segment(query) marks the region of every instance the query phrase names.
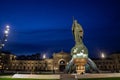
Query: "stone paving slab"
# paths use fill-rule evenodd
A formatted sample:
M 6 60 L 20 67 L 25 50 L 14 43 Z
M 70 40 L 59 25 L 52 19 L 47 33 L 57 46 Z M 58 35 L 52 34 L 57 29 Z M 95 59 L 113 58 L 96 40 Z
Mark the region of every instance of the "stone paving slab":
M 60 79 L 60 75 L 42 75 L 30 74 L 15 74 L 11 77 L 14 78 L 26 78 L 39 79 Z
M 105 78 L 116 77 L 120 77 L 120 73 L 105 73 L 93 74 L 87 73 L 82 75 L 71 74 L 76 76 L 74 77 L 79 79 L 82 78 Z
M 67 74 L 61 74 L 60 79 L 61 80 L 76 80 L 75 77 L 75 75 Z

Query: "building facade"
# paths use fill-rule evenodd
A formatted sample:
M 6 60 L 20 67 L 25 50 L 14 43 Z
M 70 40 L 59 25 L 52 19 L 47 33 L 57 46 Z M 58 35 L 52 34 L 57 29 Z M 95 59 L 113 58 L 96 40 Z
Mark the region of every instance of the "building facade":
M 38 59 L 34 60 L 36 59 L 32 60 L 17 60 L 15 55 L 11 54 L 12 53 L 4 52 L 0 53 L 0 70 L 18 71 L 29 71 L 31 72 L 40 71 L 38 72 L 47 71 L 60 72 L 64 72 L 66 66 L 71 59 L 71 58 L 70 54 L 62 51 L 61 52 L 55 53 L 53 53 L 53 57 L 49 59 L 45 58 L 45 59 L 36 60 Z M 119 53 L 115 53 L 111 55 L 110 54 L 107 58 L 101 59 L 93 59 L 93 60 L 97 66 L 100 71 L 105 71 L 116 72 L 120 72 L 120 55 Z
M 12 61 L 16 59 L 16 56 L 12 54 L 9 52 L 3 52 L 3 50 L 0 54 L 0 70 L 4 70 L 9 69 L 9 65 Z
M 53 66 L 55 67 L 53 67 L 55 71 L 63 72 L 65 69 L 66 64 L 67 65 L 71 58 L 70 54 L 66 53 L 62 51 L 59 53 L 54 53 L 53 56 Z
M 10 63 L 8 66 L 10 67 L 8 69 L 12 71 L 48 71 L 63 72 L 65 69 L 65 67 L 71 58 L 70 54 L 66 53 L 62 51 L 58 53 L 54 53 L 53 56 L 54 57 L 50 59 L 44 58 L 46 59 L 36 60 L 15 60 L 17 59 L 10 61 Z
M 115 53 L 111 55 L 110 54 L 107 58 L 101 59 L 95 59 L 93 60 L 96 64 L 99 70 L 104 71 L 116 72 L 120 72 L 120 53 Z

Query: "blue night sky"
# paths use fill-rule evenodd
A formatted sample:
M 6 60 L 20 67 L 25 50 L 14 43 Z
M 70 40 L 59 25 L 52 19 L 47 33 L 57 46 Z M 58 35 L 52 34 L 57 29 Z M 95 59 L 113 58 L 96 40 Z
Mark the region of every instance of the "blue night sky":
M 10 33 L 8 38 L 8 42 L 6 42 L 6 47 L 5 45 L 4 50 L 8 50 L 17 55 L 30 54 L 37 53 L 37 52 L 41 53 L 45 53 L 49 56 L 54 52 L 61 52 L 59 51 L 63 50 L 66 52 L 70 53 L 71 48 L 74 46 L 74 41 L 71 30 L 72 26 L 72 16 L 74 16 L 82 26 L 84 30 L 84 43 L 88 49 L 89 51 L 89 56 L 91 57 L 95 57 L 99 56 L 100 52 L 104 52 L 108 54 L 112 52 L 120 51 L 120 4 L 120 0 L 0 0 L 0 31 L 4 30 L 3 29 L 7 24 L 10 25 Z

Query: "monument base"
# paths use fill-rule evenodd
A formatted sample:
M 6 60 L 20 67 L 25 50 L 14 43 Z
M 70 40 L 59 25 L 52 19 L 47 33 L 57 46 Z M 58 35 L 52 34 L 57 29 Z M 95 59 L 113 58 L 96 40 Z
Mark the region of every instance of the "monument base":
M 76 70 L 77 74 L 81 74 L 85 73 L 85 64 L 87 63 L 87 59 L 85 58 L 76 58 L 75 57 L 74 62 L 76 66 Z

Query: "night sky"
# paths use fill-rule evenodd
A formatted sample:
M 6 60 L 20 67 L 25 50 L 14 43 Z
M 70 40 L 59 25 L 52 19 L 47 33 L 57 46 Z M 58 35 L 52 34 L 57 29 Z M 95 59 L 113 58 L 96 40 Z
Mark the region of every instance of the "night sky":
M 70 53 L 71 48 L 74 46 L 74 41 L 71 29 L 72 27 L 72 23 L 73 21 L 72 16 L 74 16 L 82 26 L 84 30 L 84 39 L 83 41 L 89 51 L 89 56 L 92 57 L 98 57 L 100 54 L 100 52 L 103 52 L 107 54 L 107 55 L 113 52 L 115 52 L 120 51 L 120 0 L 0 0 L 0 29 L 1 33 L 2 31 L 6 25 L 10 25 L 10 33 L 8 39 L 4 48 L 4 50 L 10 51 L 15 54 L 17 55 L 21 55 L 25 54 L 25 55 L 37 53 L 46 53 L 48 57 L 52 55 L 53 52 L 59 52 L 62 50 L 66 52 Z M 0 36 L 2 37 L 2 33 Z

